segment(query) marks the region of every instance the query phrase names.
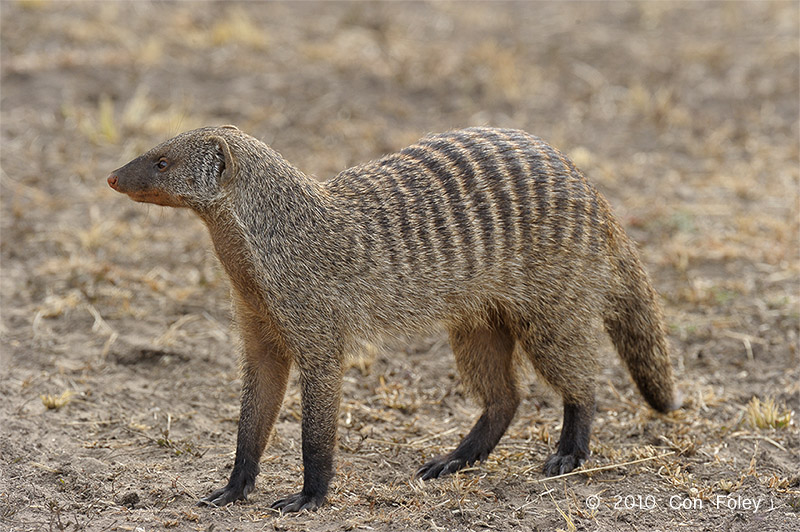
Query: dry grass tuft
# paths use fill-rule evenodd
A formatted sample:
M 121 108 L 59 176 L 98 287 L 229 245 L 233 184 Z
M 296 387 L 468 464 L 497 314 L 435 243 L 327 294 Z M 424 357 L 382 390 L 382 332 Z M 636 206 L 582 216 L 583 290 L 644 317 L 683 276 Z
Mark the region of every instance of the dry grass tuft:
M 43 404 L 47 409 L 54 410 L 58 410 L 70 402 L 75 393 L 70 390 L 66 390 L 59 395 L 44 394 L 40 396 Z
M 756 429 L 764 429 L 768 428 L 777 429 L 782 429 L 788 427 L 792 422 L 793 412 L 777 406 L 773 398 L 769 398 L 762 402 L 759 398 L 754 396 L 747 405 L 746 412 L 746 419 L 749 425 Z

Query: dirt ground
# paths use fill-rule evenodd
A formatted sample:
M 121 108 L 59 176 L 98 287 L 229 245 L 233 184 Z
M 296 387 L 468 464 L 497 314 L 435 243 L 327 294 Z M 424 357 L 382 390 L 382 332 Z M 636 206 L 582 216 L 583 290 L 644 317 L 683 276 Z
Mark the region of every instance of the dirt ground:
M 799 332 L 800 5 L 796 2 L 490 3 L 195 3 L 2 1 L 0 281 L 0 531 L 83 530 L 781 530 L 800 529 Z M 412 474 L 427 458 L 452 448 L 475 420 L 479 408 L 463 392 L 443 333 L 385 346 L 370 346 L 346 375 L 337 470 L 327 504 L 317 512 L 277 517 L 268 506 L 301 486 L 299 392 L 293 382 L 250 500 L 219 509 L 195 508 L 196 499 L 226 482 L 233 460 L 240 388 L 235 335 L 230 326 L 228 286 L 203 226 L 191 213 L 135 203 L 107 188 L 108 172 L 170 136 L 196 126 L 231 123 L 264 140 L 304 171 L 324 179 L 353 164 L 399 149 L 427 133 L 477 124 L 522 128 L 565 150 L 608 198 L 639 247 L 664 303 L 685 409 L 663 416 L 647 408 L 607 342 L 603 346 L 596 418 L 587 473 L 547 481 L 539 469 L 558 441 L 561 401 L 531 375 L 525 381 L 523 403 L 511 428 L 488 460 L 455 476 L 422 484 Z

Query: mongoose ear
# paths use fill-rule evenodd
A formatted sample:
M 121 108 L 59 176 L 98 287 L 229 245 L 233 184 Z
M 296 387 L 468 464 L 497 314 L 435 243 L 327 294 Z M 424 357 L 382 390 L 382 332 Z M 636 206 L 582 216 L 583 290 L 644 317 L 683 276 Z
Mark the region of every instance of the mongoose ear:
M 222 128 L 227 129 L 232 129 L 238 131 L 239 131 L 239 128 L 234 125 L 228 124 L 226 125 L 219 126 Z
M 224 185 L 231 181 L 238 172 L 238 166 L 236 160 L 231 151 L 229 145 L 225 139 L 219 136 L 213 136 L 211 139 L 216 145 L 222 156 L 224 163 L 220 177 L 220 185 Z

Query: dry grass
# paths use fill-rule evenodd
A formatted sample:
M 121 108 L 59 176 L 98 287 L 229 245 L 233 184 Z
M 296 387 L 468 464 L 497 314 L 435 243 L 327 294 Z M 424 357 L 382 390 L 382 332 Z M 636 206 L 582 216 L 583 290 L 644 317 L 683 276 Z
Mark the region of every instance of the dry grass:
M 747 406 L 746 415 L 747 421 L 751 427 L 758 429 L 765 429 L 769 428 L 776 429 L 781 429 L 789 427 L 793 422 L 793 412 L 785 409 L 785 407 L 779 408 L 773 399 L 769 398 L 762 402 L 759 398 L 753 397 Z
M 53 410 L 57 410 L 68 404 L 71 400 L 74 394 L 71 390 L 66 390 L 58 395 L 45 394 L 41 396 L 42 404 L 48 409 Z

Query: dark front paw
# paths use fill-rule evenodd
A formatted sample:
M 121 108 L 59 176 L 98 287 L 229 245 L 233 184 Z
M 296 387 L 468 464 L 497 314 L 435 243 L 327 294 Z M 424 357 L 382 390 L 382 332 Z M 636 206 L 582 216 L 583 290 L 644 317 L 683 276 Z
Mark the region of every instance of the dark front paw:
M 234 482 L 233 480 L 223 488 L 214 491 L 210 494 L 199 501 L 196 506 L 208 506 L 221 507 L 238 500 L 246 500 L 247 496 L 252 490 L 254 486 L 254 481 L 240 481 Z
M 566 454 L 568 455 L 555 454 L 551 455 L 547 460 L 543 468 L 543 471 L 546 476 L 554 476 L 568 473 L 585 462 L 586 458 L 587 457 L 577 454 Z
M 254 488 L 256 478 L 259 473 L 259 468 L 257 462 L 240 458 L 237 450 L 237 456 L 231 476 L 226 486 L 213 492 L 199 501 L 196 506 L 224 506 L 238 500 L 246 500 L 247 496 Z
M 271 509 L 280 510 L 283 514 L 287 513 L 298 512 L 302 510 L 316 510 L 324 503 L 325 497 L 321 496 L 308 495 L 302 492 L 301 492 L 277 501 L 271 505 Z

